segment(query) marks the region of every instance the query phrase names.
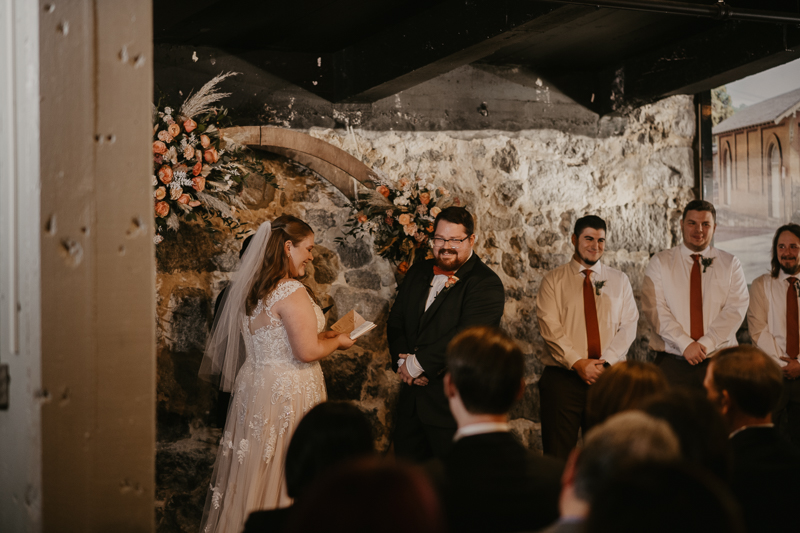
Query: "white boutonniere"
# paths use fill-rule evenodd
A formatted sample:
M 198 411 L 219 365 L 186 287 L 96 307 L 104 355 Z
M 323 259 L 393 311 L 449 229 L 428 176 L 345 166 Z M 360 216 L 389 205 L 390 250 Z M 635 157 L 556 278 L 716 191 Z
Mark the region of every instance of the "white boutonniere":
M 607 282 L 604 280 L 596 280 L 598 281 L 594 281 L 595 292 L 597 296 L 601 296 L 601 290 Z
M 459 281 L 459 278 L 453 275 L 450 275 L 445 283 L 444 288 L 446 290 L 448 290 L 449 289 Z
M 701 272 L 705 273 L 708 267 L 712 266 L 714 259 L 713 257 L 701 257 L 701 263 L 703 267 L 703 271 Z

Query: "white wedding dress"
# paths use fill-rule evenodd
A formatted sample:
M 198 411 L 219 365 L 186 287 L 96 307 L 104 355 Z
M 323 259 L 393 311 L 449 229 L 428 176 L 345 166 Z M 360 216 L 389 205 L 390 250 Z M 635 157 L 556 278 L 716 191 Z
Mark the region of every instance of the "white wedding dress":
M 315 405 L 327 399 L 322 371 L 318 362 L 304 363 L 294 358 L 284 323 L 271 314 L 271 307 L 297 290 L 306 290 L 296 279 L 280 283 L 264 300 L 260 300 L 251 317 L 242 317 L 242 333 L 245 345 L 246 359 L 236 378 L 226 423 L 217 456 L 200 528 L 201 533 L 239 533 L 251 511 L 284 507 L 292 503 L 285 490 L 284 463 L 289 441 L 300 418 Z M 324 328 L 325 322 L 322 310 L 312 301 L 319 334 Z

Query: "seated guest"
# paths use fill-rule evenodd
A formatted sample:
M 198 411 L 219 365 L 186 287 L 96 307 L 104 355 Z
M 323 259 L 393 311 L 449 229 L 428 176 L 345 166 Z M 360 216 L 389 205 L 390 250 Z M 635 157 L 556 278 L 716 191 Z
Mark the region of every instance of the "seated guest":
M 419 467 L 372 458 L 344 462 L 315 481 L 293 507 L 286 529 L 286 533 L 309 533 L 313 532 L 336 533 L 446 533 L 444 517 L 437 496 L 429 480 Z
M 639 411 L 628 411 L 613 416 L 588 432 L 583 446 L 572 451 L 562 479 L 562 487 L 559 504 L 560 518 L 558 522 L 544 531 L 548 533 L 564 533 L 584 531 L 584 523 L 594 503 L 594 498 L 603 491 L 603 485 L 622 469 L 644 462 L 677 462 L 680 458 L 680 448 L 678 440 L 666 422 L 654 418 Z
M 733 452 L 732 488 L 741 505 L 748 531 L 788 532 L 798 530 L 798 520 L 792 511 L 797 499 L 795 491 L 800 475 L 800 450 L 779 435 L 771 422 L 771 413 L 777 407 L 783 387 L 783 375 L 776 362 L 759 349 L 749 344 L 723 350 L 714 357 L 708 367 L 704 383 L 710 400 L 717 406 L 727 425 Z
M 693 390 L 679 388 L 670 390 L 650 399 L 642 408 L 644 412 L 656 418 L 664 420 L 668 423 L 680 441 L 682 459 L 690 465 L 702 468 L 713 475 L 720 481 L 726 484 L 730 483 L 731 457 L 730 444 L 724 421 L 719 413 L 705 395 Z
M 350 459 L 372 455 L 374 450 L 371 426 L 362 412 L 355 406 L 349 403 L 329 401 L 316 405 L 300 421 L 290 441 L 285 462 L 286 489 L 289 496 L 294 499 L 300 498 L 311 483 L 318 477 L 337 465 Z M 244 533 L 269 532 L 281 532 L 292 507 L 265 511 L 258 511 L 251 513 L 245 525 Z
M 597 494 L 593 501 L 586 524 L 587 533 L 696 533 L 744 533 L 740 513 L 735 501 L 727 488 L 715 478 L 686 464 L 644 463 L 625 469 L 611 478 Z
M 535 455 L 520 444 L 509 432 L 508 412 L 524 391 L 524 361 L 521 348 L 498 328 L 477 325 L 463 331 L 450 342 L 446 353 L 448 372 L 444 378 L 445 393 L 458 427 L 450 454 L 443 460 L 444 472 L 443 488 L 444 503 L 452 531 L 496 532 L 530 530 L 549 524 L 558 517 L 559 479 L 564 466 L 560 461 Z
M 603 422 L 613 415 L 627 410 L 639 408 L 646 400 L 668 388 L 666 378 L 659 368 L 653 364 L 637 361 L 623 361 L 605 370 L 589 390 L 587 397 L 586 417 L 588 428 Z

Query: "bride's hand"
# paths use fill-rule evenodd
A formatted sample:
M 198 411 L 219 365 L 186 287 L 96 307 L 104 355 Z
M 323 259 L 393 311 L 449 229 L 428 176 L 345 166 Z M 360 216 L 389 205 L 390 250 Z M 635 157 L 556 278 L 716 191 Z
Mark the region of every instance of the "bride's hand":
M 337 349 L 344 350 L 349 348 L 354 345 L 356 341 L 350 338 L 349 334 L 343 333 L 337 335 L 339 344 Z
M 324 340 L 331 339 L 335 338 L 340 335 L 339 333 L 331 330 L 327 331 L 325 331 L 321 332 L 318 336 L 320 340 Z

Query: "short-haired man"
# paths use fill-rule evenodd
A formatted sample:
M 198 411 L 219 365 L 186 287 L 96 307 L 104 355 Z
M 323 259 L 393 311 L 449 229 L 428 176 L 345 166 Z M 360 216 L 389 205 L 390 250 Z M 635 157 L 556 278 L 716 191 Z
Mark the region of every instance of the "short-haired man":
M 454 206 L 442 210 L 434 220 L 433 259 L 418 262 L 408 270 L 390 312 L 387 325 L 387 336 L 393 367 L 404 382 L 395 413 L 394 447 L 396 455 L 412 460 L 422 462 L 434 457 L 443 457 L 451 447 L 456 425 L 444 393 L 443 380 L 446 369 L 445 351 L 450 340 L 463 329 L 473 325 L 499 325 L 503 312 L 505 295 L 501 279 L 472 252 L 475 241 L 474 218 L 465 208 Z
M 707 369 L 704 383 L 709 399 L 717 406 L 726 422 L 733 454 L 732 490 L 739 500 L 749 531 L 789 532 L 797 530 L 798 525 L 794 510 L 796 502 L 796 485 L 800 475 L 800 450 L 777 433 L 771 422 L 771 413 L 778 403 L 782 389 L 782 373 L 776 362 L 756 347 L 748 345 L 724 349 L 713 357 Z
M 537 456 L 525 448 L 509 433 L 508 412 L 524 391 L 524 359 L 520 347 L 500 329 L 484 326 L 476 326 L 463 331 L 452 340 L 447 351 L 448 372 L 445 376 L 444 385 L 450 408 L 458 424 L 454 446 L 444 462 L 444 502 L 452 531 L 474 532 L 533 531 L 551 523 L 558 518 L 558 499 L 563 463 L 551 458 Z
M 800 314 L 798 310 L 798 290 L 800 278 L 800 224 L 786 224 L 776 231 L 772 245 L 771 271 L 755 279 L 750 288 L 750 303 L 747 315 L 748 329 L 753 342 L 782 367 L 783 377 L 783 395 L 775 416 L 779 431 L 790 438 L 795 445 L 800 445 L 800 380 L 800 363 L 797 358 L 800 353 Z
M 574 254 L 570 262 L 549 272 L 544 276 L 537 297 L 537 315 L 540 332 L 546 343 L 546 350 L 541 357 L 545 367 L 539 382 L 542 436 L 544 452 L 565 460 L 577 442 L 579 428 L 586 429 L 585 411 L 587 390 L 602 373 L 606 365 L 612 365 L 624 360 L 628 350 L 634 340 L 639 316 L 629 279 L 624 273 L 600 263 L 606 240 L 606 222 L 599 217 L 590 215 L 581 218 L 576 222 L 572 240 Z
M 650 340 L 650 349 L 656 352 L 655 362 L 662 370 L 671 384 L 702 390 L 708 358 L 717 350 L 737 345 L 736 333 L 743 321 L 749 300 L 745 277 L 739 260 L 730 254 L 712 247 L 711 243 L 716 227 L 716 213 L 713 204 L 702 200 L 695 200 L 686 205 L 681 222 L 683 244 L 653 255 L 646 270 L 642 294 L 642 310 L 654 330 Z

